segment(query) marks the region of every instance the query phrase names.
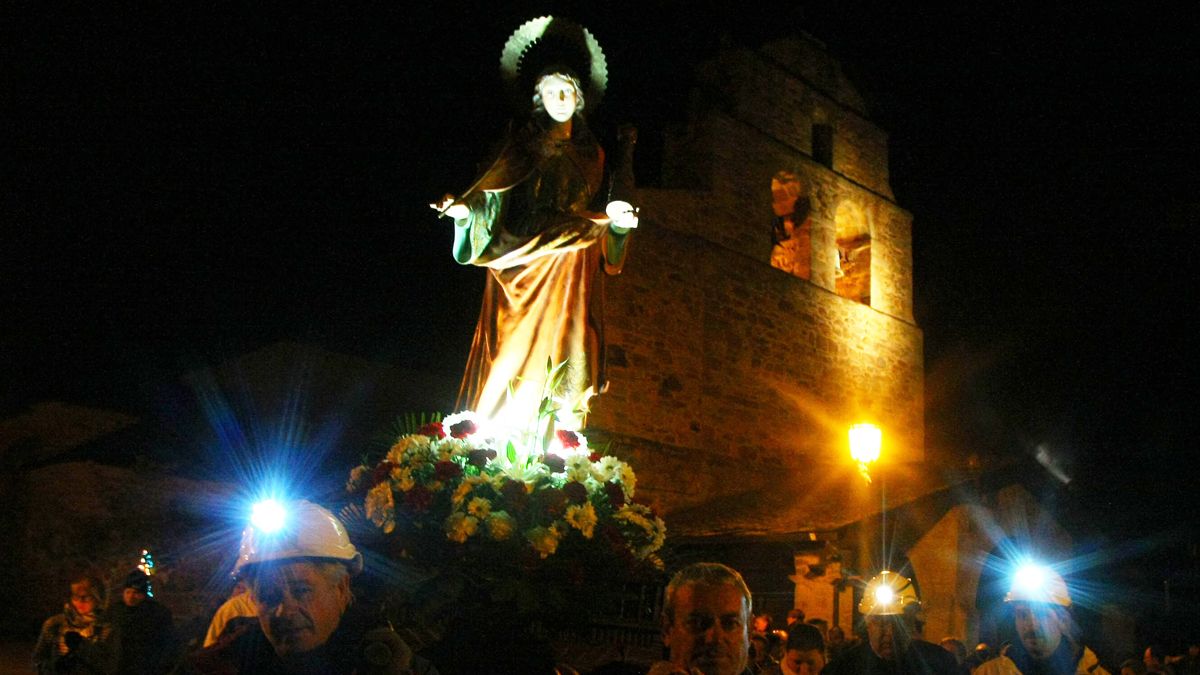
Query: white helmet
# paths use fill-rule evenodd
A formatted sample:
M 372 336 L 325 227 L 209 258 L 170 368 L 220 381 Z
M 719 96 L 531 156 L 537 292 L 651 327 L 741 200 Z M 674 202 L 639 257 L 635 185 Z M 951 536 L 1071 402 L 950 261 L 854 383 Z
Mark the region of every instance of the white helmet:
M 248 566 L 264 562 L 308 558 L 326 559 L 344 562 L 352 575 L 358 574 L 363 569 L 363 558 L 350 541 L 343 524 L 327 509 L 304 500 L 286 503 L 282 508 L 282 521 L 275 527 L 264 527 L 253 524 L 247 526 L 243 532 L 238 556 L 233 572 L 234 577 L 240 576 Z
M 1020 601 L 1027 602 L 1053 604 L 1065 607 L 1071 607 L 1071 600 L 1064 578 L 1050 567 L 1025 563 L 1014 572 L 1009 592 L 1005 596 L 1004 601 L 1007 603 Z
M 906 609 L 913 607 L 920 609 L 921 604 L 912 581 L 906 577 L 889 571 L 883 570 L 868 582 L 859 605 L 859 612 L 864 615 L 895 615 L 904 614 Z

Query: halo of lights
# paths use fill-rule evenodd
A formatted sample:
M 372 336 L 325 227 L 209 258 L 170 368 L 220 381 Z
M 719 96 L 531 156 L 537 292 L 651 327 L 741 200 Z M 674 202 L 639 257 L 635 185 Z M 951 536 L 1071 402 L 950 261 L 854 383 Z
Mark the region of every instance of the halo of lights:
M 1045 567 L 1031 562 L 1027 562 L 1020 565 L 1014 573 L 1014 585 L 1030 594 L 1043 593 L 1049 576 Z
M 275 499 L 267 499 L 254 504 L 252 508 L 251 522 L 256 529 L 265 533 L 271 533 L 279 531 L 284 525 L 286 521 L 286 510 Z

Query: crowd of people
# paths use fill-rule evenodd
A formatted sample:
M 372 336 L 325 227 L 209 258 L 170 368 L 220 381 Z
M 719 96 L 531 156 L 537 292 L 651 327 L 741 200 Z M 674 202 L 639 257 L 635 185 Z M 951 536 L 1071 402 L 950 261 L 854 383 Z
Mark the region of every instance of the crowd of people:
M 32 658 L 38 673 L 291 675 L 437 675 L 436 665 L 418 655 L 374 609 L 375 603 L 356 601 L 351 580 L 364 569 L 364 560 L 337 517 L 321 506 L 300 500 L 292 505 L 293 527 L 282 537 L 249 525 L 244 532 L 234 573 L 238 586 L 215 614 L 201 643 L 189 649 L 177 636 L 170 611 L 152 596 L 149 576 L 136 569 L 123 580 L 120 597 L 109 602 L 103 582 L 87 575 L 71 580 L 63 612 L 45 621 Z M 961 639 L 946 636 L 938 645 L 923 639 L 923 605 L 910 578 L 885 570 L 867 582 L 858 609 L 863 619 L 855 635 L 794 609 L 779 629 L 768 614 L 753 615 L 752 593 L 739 572 L 723 564 L 703 561 L 677 570 L 665 589 L 661 626 L 664 659 L 653 664 L 611 663 L 591 672 L 659 675 L 1110 675 L 1092 650 L 1082 643 L 1065 580 L 1049 570 L 1039 584 L 1014 582 L 1005 599 L 1016 640 L 997 649 L 982 643 L 969 653 Z M 1200 647 L 1193 643 L 1184 655 L 1168 655 L 1160 645 L 1147 646 L 1141 659 L 1122 662 L 1118 675 L 1200 675 Z M 494 655 L 495 673 L 516 672 L 579 675 L 572 667 L 547 663 L 542 671 L 508 667 L 524 646 L 479 644 L 480 650 Z

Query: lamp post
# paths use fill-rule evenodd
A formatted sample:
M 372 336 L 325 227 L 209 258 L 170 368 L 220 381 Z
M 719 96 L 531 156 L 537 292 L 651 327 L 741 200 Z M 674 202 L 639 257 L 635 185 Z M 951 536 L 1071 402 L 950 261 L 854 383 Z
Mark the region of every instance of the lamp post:
M 879 459 L 881 453 L 882 433 L 879 427 L 870 423 L 859 423 L 852 425 L 849 429 L 849 444 L 851 457 L 857 462 L 859 471 L 868 484 L 872 482 L 869 470 L 870 465 Z M 880 490 L 881 510 L 880 515 L 881 561 L 887 561 L 886 536 L 886 497 L 884 481 L 880 479 Z

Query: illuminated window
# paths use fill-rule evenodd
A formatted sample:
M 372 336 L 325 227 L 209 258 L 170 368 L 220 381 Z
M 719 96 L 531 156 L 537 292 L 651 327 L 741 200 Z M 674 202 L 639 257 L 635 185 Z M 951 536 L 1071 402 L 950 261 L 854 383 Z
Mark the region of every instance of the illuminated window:
M 809 279 L 811 272 L 811 229 L 810 204 L 806 182 L 792 172 L 780 171 L 771 180 L 772 203 L 774 215 L 773 228 L 773 247 L 770 261 L 773 266 L 800 278 Z
M 862 207 L 850 201 L 843 201 L 837 208 L 835 217 L 836 235 L 836 244 L 838 249 L 837 264 L 835 275 L 837 294 L 870 305 L 871 245 L 870 226 Z

